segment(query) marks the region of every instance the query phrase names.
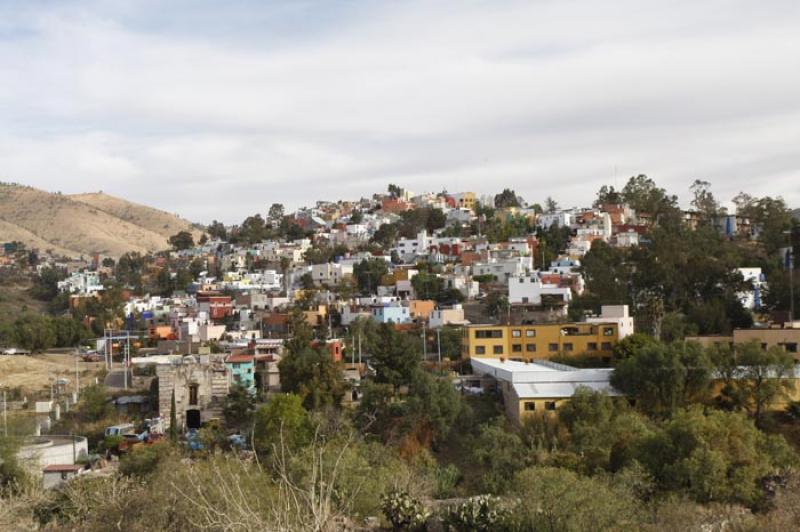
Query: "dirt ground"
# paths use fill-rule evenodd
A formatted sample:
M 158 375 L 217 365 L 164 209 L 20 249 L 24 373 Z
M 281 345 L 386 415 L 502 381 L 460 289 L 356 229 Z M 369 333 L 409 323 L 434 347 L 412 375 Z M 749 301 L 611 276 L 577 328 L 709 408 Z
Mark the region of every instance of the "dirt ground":
M 49 353 L 47 354 L 23 355 L 0 355 L 0 384 L 8 388 L 22 388 L 24 393 L 29 394 L 40 392 L 49 392 L 51 382 L 61 378 L 70 380 L 65 389 L 70 392 L 74 387 L 76 362 L 74 354 L 57 354 Z M 103 368 L 103 362 L 88 362 L 78 361 L 78 367 L 81 387 L 94 383 L 95 377 L 99 376 Z

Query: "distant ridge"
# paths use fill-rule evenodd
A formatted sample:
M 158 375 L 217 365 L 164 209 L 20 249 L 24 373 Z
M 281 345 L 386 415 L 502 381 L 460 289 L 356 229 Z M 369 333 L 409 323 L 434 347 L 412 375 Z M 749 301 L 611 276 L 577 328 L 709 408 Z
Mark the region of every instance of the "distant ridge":
M 89 256 L 95 254 L 117 257 L 129 251 L 144 253 L 162 250 L 169 247 L 168 237 L 182 230 L 192 231 L 196 237 L 201 233 L 191 223 L 167 212 L 134 203 L 102 193 L 79 194 L 71 196 L 48 192 L 31 187 L 13 184 L 0 184 L 0 243 L 15 240 L 25 243 L 28 247 L 68 256 Z

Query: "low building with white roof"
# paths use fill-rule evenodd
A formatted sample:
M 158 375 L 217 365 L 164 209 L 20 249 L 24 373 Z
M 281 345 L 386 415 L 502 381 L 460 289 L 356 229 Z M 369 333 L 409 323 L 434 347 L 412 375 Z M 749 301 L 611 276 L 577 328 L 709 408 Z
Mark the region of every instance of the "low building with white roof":
M 526 362 L 511 361 L 500 358 L 471 358 L 471 362 L 473 373 L 487 377 L 492 377 L 497 383 L 497 387 L 502 393 L 506 413 L 511 420 L 520 425 L 524 416 L 537 412 L 554 413 L 582 387 L 594 391 L 598 391 L 613 396 L 623 395 L 611 386 L 610 379 L 613 369 L 609 368 L 582 369 L 546 361 Z

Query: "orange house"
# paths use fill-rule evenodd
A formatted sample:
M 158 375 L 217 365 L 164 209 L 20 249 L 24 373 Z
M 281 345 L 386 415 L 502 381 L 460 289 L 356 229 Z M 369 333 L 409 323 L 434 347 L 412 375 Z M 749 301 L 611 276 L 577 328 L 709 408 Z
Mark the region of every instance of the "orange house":
M 412 319 L 418 319 L 427 320 L 435 308 L 435 302 L 431 300 L 409 300 L 409 313 Z

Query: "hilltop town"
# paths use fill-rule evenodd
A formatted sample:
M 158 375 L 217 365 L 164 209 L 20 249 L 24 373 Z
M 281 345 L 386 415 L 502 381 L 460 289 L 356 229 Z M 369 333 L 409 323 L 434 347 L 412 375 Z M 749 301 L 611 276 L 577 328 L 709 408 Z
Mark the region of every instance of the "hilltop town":
M 507 188 L 492 194 L 411 191 L 396 185 L 357 200 L 319 201 L 291 212 L 274 202 L 236 224 L 180 225 L 164 250 L 81 254 L 8 240 L 0 255 L 0 287 L 5 299 L 0 327 L 0 384 L 4 393 L 5 438 L 0 448 L 0 485 L 24 480 L 48 488 L 29 498 L 5 492 L 3 519 L 102 530 L 110 521 L 166 526 L 168 509 L 150 510 L 160 496 L 169 498 L 183 529 L 256 530 L 275 520 L 287 529 L 414 529 L 441 525 L 454 530 L 536 530 L 545 518 L 561 524 L 549 530 L 686 529 L 682 525 L 717 527 L 725 519 L 750 527 L 775 530 L 796 517 L 800 405 L 800 325 L 794 254 L 800 245 L 800 220 L 780 198 L 737 195 L 727 209 L 705 181 L 696 181 L 688 191 L 687 207 L 645 175 L 637 175 L 619 190 L 604 185 L 592 205 L 566 207 L 549 197 L 523 198 Z M 93 497 L 73 488 L 83 482 L 120 483 L 106 516 L 79 510 Z M 74 513 L 53 511 L 52 500 L 72 500 Z M 538 511 L 518 501 L 537 499 Z

